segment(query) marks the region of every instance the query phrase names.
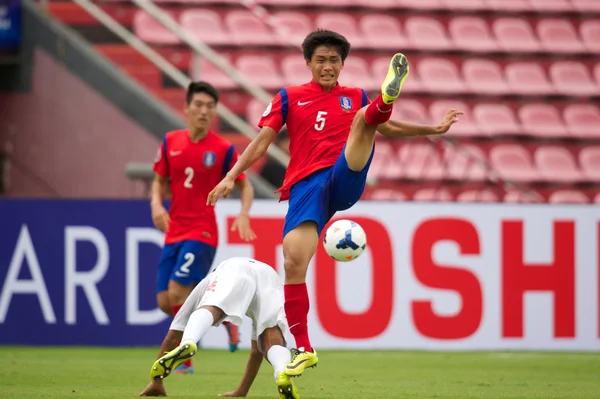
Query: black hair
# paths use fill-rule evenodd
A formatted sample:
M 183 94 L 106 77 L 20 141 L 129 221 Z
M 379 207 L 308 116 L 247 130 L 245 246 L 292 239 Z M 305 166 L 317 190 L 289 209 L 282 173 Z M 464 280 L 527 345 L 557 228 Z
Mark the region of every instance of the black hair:
M 335 32 L 324 29 L 317 29 L 306 36 L 302 44 L 303 53 L 306 60 L 311 60 L 312 57 L 316 49 L 321 46 L 333 47 L 340 55 L 343 63 L 349 54 L 351 45 L 345 37 Z
M 187 89 L 186 97 L 186 101 L 188 105 L 192 102 L 194 95 L 200 93 L 205 93 L 212 97 L 217 104 L 219 100 L 219 94 L 217 90 L 210 84 L 206 82 L 202 81 L 198 81 L 196 82 L 191 82 Z

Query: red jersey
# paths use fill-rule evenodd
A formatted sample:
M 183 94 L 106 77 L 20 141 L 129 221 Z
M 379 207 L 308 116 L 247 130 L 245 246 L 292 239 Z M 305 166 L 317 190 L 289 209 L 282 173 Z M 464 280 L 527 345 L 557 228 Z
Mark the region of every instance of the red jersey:
M 315 81 L 303 85 L 284 88 L 277 94 L 265 111 L 259 123 L 259 127 L 269 126 L 278 132 L 286 123 L 290 140 L 290 160 L 283 185 L 277 192 L 281 192 L 281 200 L 289 199 L 289 191 L 293 185 L 317 171 L 333 166 L 339 157 L 348 137 L 355 114 L 364 106 L 368 104 L 369 100 L 364 90 L 359 88 L 337 85 L 330 91 L 324 91 Z
M 238 155 L 233 145 L 226 140 L 209 131 L 207 136 L 195 143 L 191 141 L 188 131 L 185 129 L 168 132 L 164 138 L 156 157 L 154 165 L 154 171 L 164 177 L 170 178 L 171 196 L 170 220 L 165 238 L 165 243 L 169 244 L 186 240 L 197 240 L 216 247 L 218 243 L 218 232 L 214 207 L 205 205 L 209 193 L 221 180 L 236 162 Z M 243 180 L 247 177 L 243 173 L 235 181 Z

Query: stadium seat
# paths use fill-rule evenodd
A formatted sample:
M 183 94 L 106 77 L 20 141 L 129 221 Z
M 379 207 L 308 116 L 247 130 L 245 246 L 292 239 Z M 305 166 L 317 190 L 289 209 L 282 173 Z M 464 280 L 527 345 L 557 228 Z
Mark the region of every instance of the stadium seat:
M 534 62 L 515 62 L 505 66 L 505 73 L 510 89 L 518 94 L 525 95 L 541 95 L 552 94 L 554 90 L 548 79 L 544 70 L 540 65 Z
M 405 29 L 410 45 L 421 50 L 447 50 L 453 48 L 452 43 L 447 36 L 443 26 L 438 20 L 432 18 L 416 16 L 417 17 L 408 17 L 405 21 Z
M 217 88 L 224 90 L 237 88 L 239 86 L 232 78 L 219 68 L 204 58 L 201 58 L 199 65 L 199 70 L 194 70 L 196 63 L 191 63 L 190 68 L 190 76 L 195 80 L 204 80 L 209 82 Z M 221 57 L 225 58 L 225 60 L 231 63 L 230 56 L 226 54 L 221 54 Z
M 300 45 L 308 33 L 314 30 L 312 22 L 307 15 L 301 12 L 291 11 L 281 11 L 273 14 L 274 18 L 272 19 L 274 27 L 273 26 L 274 35 L 279 43 L 286 45 Z
M 555 91 L 568 95 L 581 96 L 598 95 L 600 92 L 600 87 L 593 80 L 589 71 L 585 65 L 576 61 L 558 61 L 550 65 L 549 72 Z
M 581 24 L 579 30 L 584 46 L 591 52 L 596 54 L 600 53 L 600 20 L 596 19 L 594 20 L 584 20 Z M 600 1 L 596 3 L 600 5 Z M 600 7 L 598 11 L 600 13 Z
M 467 190 L 462 192 L 456 196 L 456 202 L 499 202 L 500 200 L 498 195 L 493 191 L 489 189 L 484 189 L 482 190 Z
M 556 146 L 542 146 L 537 149 L 534 154 L 535 164 L 541 177 L 545 180 L 551 182 L 571 183 L 581 181 L 583 176 L 581 172 L 578 168 L 574 158 L 567 148 Z
M 474 118 L 479 128 L 482 132 L 492 136 L 501 135 L 517 135 L 522 133 L 521 128 L 512 110 L 508 106 L 501 104 L 478 104 L 474 106 L 473 111 Z
M 258 100 L 253 97 L 249 102 L 246 111 L 246 119 L 249 124 L 254 127 L 258 127 L 257 126 L 266 108 L 265 104 Z
M 439 9 L 444 8 L 440 0 L 421 0 L 417 1 L 413 0 L 396 0 L 399 7 L 414 9 L 428 10 Z
M 451 193 L 447 189 L 443 188 L 423 188 L 416 190 L 412 197 L 413 201 L 424 201 L 422 202 L 436 201 L 443 202 L 452 201 L 453 198 Z
M 534 191 L 523 191 L 516 189 L 511 189 L 506 192 L 503 199 L 503 202 L 510 203 L 535 203 L 544 202 L 543 197 L 538 193 Z
M 600 86 L 600 63 L 597 63 L 594 67 L 594 78 L 596 82 L 596 84 Z
M 463 63 L 462 70 L 467 89 L 472 93 L 488 95 L 499 95 L 509 93 L 509 88 L 505 81 L 503 72 L 501 68 L 496 62 L 485 59 L 468 59 Z
M 600 2 L 596 0 L 571 0 L 571 2 L 575 10 L 586 13 L 589 12 L 594 12 L 599 13 L 600 11 Z
M 437 180 L 444 178 L 444 170 L 440 156 L 437 151 L 436 147 L 429 143 L 406 143 L 401 146 L 398 154 L 402 167 L 402 177 L 415 180 Z
M 599 204 L 600 204 L 600 192 L 596 194 L 594 198 L 594 203 Z
M 461 78 L 458 70 L 455 64 L 449 60 L 441 58 L 425 58 L 418 62 L 417 69 L 424 89 L 430 92 L 437 93 L 458 93 L 466 91 L 466 87 Z
M 188 10 L 184 10 L 181 15 L 180 18 L 181 25 L 192 35 L 194 39 L 201 41 L 209 45 L 226 45 L 230 43 L 231 39 L 229 35 L 225 30 L 222 24 L 219 14 L 212 10 L 200 9 L 192 9 Z
M 462 101 L 454 100 L 437 100 L 432 102 L 429 108 L 430 114 L 430 122 L 435 123 L 441 121 L 449 109 L 454 109 L 462 111 L 466 113 L 460 117 L 460 122 L 453 125 L 451 129 L 447 134 L 451 136 L 476 136 L 480 135 L 480 130 L 474 121 L 472 113 L 468 105 Z
M 525 19 L 521 18 L 505 17 L 507 18 L 500 18 L 493 22 L 492 29 L 495 35 L 499 47 L 509 52 L 535 52 L 541 49 L 539 41 L 537 40 L 530 24 Z
M 240 55 L 236 62 L 236 65 L 240 72 L 248 78 L 255 84 L 266 89 L 279 90 L 284 86 L 284 82 L 272 58 L 258 55 Z
M 310 81 L 311 79 L 311 74 L 307 67 L 306 62 L 300 54 L 291 54 L 290 55 L 284 56 L 281 62 L 281 67 L 285 85 L 290 86 L 301 85 Z
M 530 5 L 531 5 L 533 10 L 541 12 L 565 12 L 572 11 L 573 8 L 569 0 L 529 0 Z
M 548 202 L 552 204 L 586 204 L 590 202 L 590 200 L 583 192 L 574 190 L 559 190 L 552 193 L 548 198 Z
M 239 46 L 252 45 L 272 45 L 275 41 L 272 33 L 269 28 L 261 19 L 250 12 L 245 10 L 234 10 L 228 12 L 225 17 L 225 23 L 232 39 L 233 43 Z
M 351 43 L 353 48 L 359 48 L 364 46 L 363 40 L 357 24 L 353 17 L 347 13 L 329 12 L 318 14 L 315 21 L 315 28 L 324 28 L 332 30 L 345 36 L 347 40 Z
M 549 52 L 562 53 L 574 53 L 585 52 L 586 49 L 577 34 L 577 32 L 573 26 L 568 20 L 560 19 L 542 19 L 537 25 L 537 32 L 542 48 Z
M 181 43 L 180 39 L 163 25 L 145 12 L 140 10 L 134 15 L 132 28 L 134 33 L 143 41 L 148 43 L 162 45 L 172 45 Z
M 525 148 L 517 144 L 501 144 L 493 147 L 490 151 L 489 159 L 491 164 L 494 169 L 503 179 L 521 182 L 525 182 L 534 181 L 539 179 L 539 175 L 537 171 L 534 167 L 530 155 Z
M 392 180 L 401 178 L 403 170 L 396 151 L 392 146 L 388 140 L 377 140 L 375 147 L 375 153 L 367 176 L 377 179 L 387 179 Z
M 382 79 L 387 75 L 390 61 L 390 56 L 381 56 L 374 59 L 371 63 L 372 67 L 371 66 L 372 77 Z M 411 65 L 410 75 L 403 87 L 403 92 L 409 93 L 422 90 L 422 84 L 416 68 Z
M 472 10 L 476 11 L 481 10 L 486 10 L 486 5 L 485 0 L 441 0 L 441 3 L 446 9 L 454 11 L 455 10 Z
M 529 135 L 544 138 L 558 138 L 568 136 L 568 130 L 561 118 L 559 111 L 551 104 L 534 104 L 525 104 L 520 107 L 518 111 L 519 118 L 524 132 Z
M 590 146 L 585 148 L 581 149 L 579 156 L 579 163 L 581 167 L 583 174 L 586 178 L 588 180 L 596 182 L 600 182 L 600 146 Z
M 488 25 L 483 18 L 468 16 L 452 18 L 448 25 L 448 30 L 456 48 L 468 51 L 480 51 L 485 52 L 497 50 L 498 46 L 492 36 Z
M 496 11 L 509 12 L 513 12 L 528 11 L 531 7 L 527 0 L 487 0 L 486 2 L 488 7 Z
M 372 90 L 376 90 L 380 88 L 382 78 L 386 76 L 374 78 L 370 73 L 367 62 L 362 58 L 355 55 L 347 60 L 344 65 L 343 71 L 340 76 L 341 84 L 348 86 L 360 87 L 361 88 L 368 92 Z
M 462 181 L 482 181 L 486 179 L 488 175 L 486 166 L 487 162 L 487 158 L 485 152 L 478 146 L 471 144 L 462 144 L 458 146 L 450 145 L 446 146 L 443 157 L 443 161 L 446 171 L 446 178 Z
M 355 4 L 362 7 L 389 10 L 395 8 L 399 6 L 398 0 L 379 0 L 375 1 L 369 0 L 354 0 Z
M 392 113 L 392 119 L 397 119 L 406 121 L 414 123 L 421 123 L 425 124 L 430 122 L 427 113 L 423 104 L 417 100 L 399 98 L 395 103 Z
M 391 188 L 376 188 L 371 191 L 370 195 L 368 196 L 368 200 L 379 201 L 407 201 L 407 196 L 403 192 L 397 189 Z
M 566 106 L 563 112 L 564 119 L 572 136 L 580 138 L 600 138 L 600 112 L 598 108 L 591 104 L 572 104 Z
M 369 48 L 395 51 L 396 50 L 407 46 L 408 42 L 402 31 L 399 23 L 397 19 L 391 15 L 379 14 L 366 14 L 359 20 L 359 24 L 365 44 Z

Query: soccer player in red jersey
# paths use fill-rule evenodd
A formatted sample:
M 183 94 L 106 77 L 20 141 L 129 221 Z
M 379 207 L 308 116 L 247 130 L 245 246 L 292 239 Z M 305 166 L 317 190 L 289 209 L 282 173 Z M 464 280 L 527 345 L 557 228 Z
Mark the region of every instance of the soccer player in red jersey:
M 174 316 L 197 283 L 203 279 L 211 269 L 218 242 L 218 231 L 214 208 L 206 205 L 205 199 L 210 191 L 230 170 L 237 160 L 238 156 L 233 144 L 209 130 L 216 115 L 216 107 L 219 99 L 217 89 L 205 82 L 193 82 L 188 86 L 185 111 L 188 119 L 188 128 L 169 132 L 165 136 L 158 151 L 154 165 L 155 176 L 151 190 L 151 204 L 152 218 L 156 227 L 165 232 L 165 243 L 159 263 L 157 282 L 157 303 L 165 313 Z M 243 173 L 237 175 L 234 181 L 241 193 L 241 211 L 233 226 L 244 241 L 251 241 L 256 237 L 249 224 L 249 211 L 254 197 L 253 188 Z M 229 336 L 230 351 L 235 351 L 239 342 L 238 327 L 230 323 L 225 323 Z M 168 184 L 170 184 L 172 200 L 170 211 L 166 210 L 163 205 Z M 178 372 L 192 372 L 191 363 L 182 367 Z
M 446 133 L 462 112 L 449 110 L 439 125 L 420 125 L 390 119 L 394 101 L 399 97 L 403 85 L 409 73 L 409 65 L 406 57 L 399 53 L 393 56 L 379 96 L 371 103 L 363 89 L 339 85 L 338 78 L 350 49 L 350 44 L 343 36 L 328 30 L 317 30 L 307 36 L 302 45 L 306 65 L 312 73 L 312 81 L 300 86 L 286 87 L 279 92 L 265 111 L 259 123 L 261 130 L 226 176 L 210 193 L 207 202 L 214 205 L 220 197 L 225 198 L 233 188 L 235 179 L 257 161 L 265 152 L 282 126 L 286 123 L 290 140 L 290 160 L 283 186 L 279 190 L 282 200 L 290 200 L 284 226 L 283 242 L 285 277 L 285 312 L 297 346 L 292 361 L 284 371 L 291 376 L 301 375 L 306 368 L 315 366 L 318 361 L 317 354 L 310 342 L 307 327 L 309 300 L 305 280 L 308 265 L 316 250 L 321 232 L 325 225 L 337 211 L 348 209 L 356 203 L 363 193 L 368 170 L 373 156 L 376 130 L 388 137 L 422 136 Z

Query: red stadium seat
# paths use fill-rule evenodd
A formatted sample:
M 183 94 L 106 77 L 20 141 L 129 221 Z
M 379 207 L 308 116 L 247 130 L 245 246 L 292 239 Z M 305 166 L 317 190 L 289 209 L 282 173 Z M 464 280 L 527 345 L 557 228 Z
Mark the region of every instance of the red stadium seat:
M 399 152 L 399 157 L 402 167 L 402 177 L 415 180 L 436 180 L 444 177 L 444 170 L 440 156 L 437 151 L 436 147 L 431 144 L 427 143 L 422 144 L 418 143 L 414 144 L 409 143 L 401 145 Z
M 223 71 L 213 64 L 204 58 L 201 58 L 199 65 L 199 70 L 194 70 L 195 65 L 193 62 L 190 67 L 190 76 L 195 80 L 204 80 L 209 82 L 218 89 L 233 89 L 238 87 L 237 83 Z M 229 62 L 231 62 L 229 56 L 221 54 L 222 57 Z
M 495 95 L 505 94 L 509 92 L 509 88 L 505 80 L 503 72 L 501 68 L 496 62 L 485 59 L 468 59 L 463 63 L 462 70 L 466 85 L 469 91 L 476 94 Z
M 422 123 L 424 124 L 430 122 L 426 111 L 424 105 L 420 102 L 416 100 L 408 99 L 404 99 L 400 98 L 395 104 L 393 108 L 392 115 L 392 119 L 397 119 L 411 122 L 416 123 Z
M 506 51 L 515 52 L 535 52 L 540 50 L 540 43 L 536 38 L 530 24 L 524 18 L 510 18 L 498 18 L 492 25 L 492 29 L 496 37 L 499 47 Z
M 480 135 L 480 130 L 473 118 L 473 115 L 468 105 L 462 101 L 454 100 L 436 100 L 431 104 L 429 109 L 431 118 L 430 122 L 435 123 L 441 121 L 449 109 L 457 109 L 466 113 L 460 117 L 460 121 L 452 126 L 451 130 L 447 134 L 451 136 L 476 136 Z M 399 104 L 401 107 L 401 102 Z
M 510 12 L 514 12 L 527 11 L 531 9 L 531 5 L 529 4 L 527 0 L 487 0 L 488 7 L 492 9 L 497 11 Z
M 413 201 L 421 201 L 425 202 L 434 201 L 445 202 L 452 201 L 453 198 L 451 193 L 447 189 L 443 188 L 423 188 L 418 190 L 414 193 L 412 197 Z
M 526 192 L 514 189 L 506 192 L 503 199 L 503 202 L 512 203 L 535 203 L 544 202 L 543 197 L 536 192 L 532 191 L 526 191 Z
M 274 38 L 270 29 L 261 19 L 250 12 L 245 10 L 234 10 L 227 13 L 225 17 L 225 25 L 226 25 L 234 43 L 240 46 L 249 45 L 272 45 L 274 42 Z
M 533 9 L 534 10 L 542 12 L 565 12 L 572 11 L 573 8 L 569 0 L 529 0 L 530 3 Z
M 573 4 L 574 9 L 580 12 L 600 12 L 600 3 L 596 0 L 571 0 L 572 6 Z
M 579 38 L 575 29 L 569 21 L 561 19 L 542 19 L 537 25 L 537 33 L 541 43 L 542 48 L 550 52 L 565 53 L 574 53 L 583 52 L 586 50 L 582 42 Z
M 369 8 L 375 8 L 387 10 L 395 8 L 400 5 L 398 0 L 379 0 L 375 1 L 369 0 L 354 0 L 355 4 L 362 7 Z
M 579 29 L 580 33 L 583 43 L 588 50 L 594 53 L 600 53 L 600 20 L 586 20 L 582 22 Z M 600 5 L 600 1 L 596 3 Z M 598 11 L 600 13 L 600 7 Z
M 409 42 L 411 46 L 423 50 L 446 50 L 452 48 L 452 43 L 447 36 L 443 26 L 438 20 L 426 17 L 408 17 L 405 22 L 405 29 Z
M 600 138 L 600 111 L 596 106 L 589 104 L 572 104 L 566 106 L 563 112 L 563 116 L 566 123 L 572 136 L 582 138 Z
M 446 8 L 450 10 L 484 10 L 487 8 L 486 5 L 485 0 L 441 0 L 442 5 Z
M 300 85 L 309 82 L 311 79 L 311 74 L 307 67 L 306 62 L 302 56 L 298 54 L 292 54 L 284 57 L 281 64 L 282 71 L 285 85 L 290 86 Z
M 281 11 L 273 14 L 274 35 L 281 44 L 296 45 L 300 45 L 308 33 L 314 30 L 312 22 L 306 14 L 294 11 Z
M 537 149 L 534 156 L 536 166 L 540 175 L 544 180 L 552 182 L 553 181 L 564 183 L 579 182 L 583 176 L 581 172 L 578 168 L 574 158 L 568 150 L 562 147 L 556 146 L 544 146 Z
M 548 202 L 552 204 L 586 204 L 590 202 L 590 200 L 583 192 L 572 190 L 559 190 L 552 193 L 548 198 Z
M 368 92 L 369 91 L 379 89 L 381 84 L 380 80 L 384 77 L 377 77 L 376 81 L 370 73 L 367 62 L 362 58 L 355 56 L 346 60 L 343 70 L 340 76 L 341 83 L 347 86 L 352 86 L 361 88 Z
M 446 170 L 446 176 L 444 177 L 461 181 L 482 181 L 487 178 L 488 172 L 486 167 L 487 159 L 486 155 L 480 147 L 470 144 L 462 144 L 459 146 L 447 146 L 445 150 L 443 159 Z
M 253 97 L 248 104 L 246 111 L 246 119 L 249 124 L 254 127 L 258 127 L 257 126 L 262 116 L 262 115 L 266 109 L 266 105 Z
M 456 48 L 469 51 L 493 51 L 498 49 L 496 42 L 492 36 L 488 25 L 483 18 L 468 16 L 454 18 L 450 20 L 448 27 L 449 32 Z
M 421 0 L 417 1 L 413 0 L 396 0 L 399 7 L 414 9 L 420 9 L 424 10 L 439 9 L 444 8 L 440 0 Z
M 375 147 L 375 153 L 369 171 L 368 176 L 378 179 L 391 179 L 389 180 L 397 179 L 402 177 L 402 166 L 399 161 L 397 153 L 388 140 L 377 140 Z
M 425 90 L 436 93 L 457 93 L 466 91 L 466 87 L 460 76 L 459 72 L 455 64 L 446 59 L 440 58 L 427 58 L 421 60 L 417 66 L 418 72 L 421 79 L 422 85 Z
M 599 63 L 595 65 L 594 70 L 594 78 L 597 84 L 600 85 L 600 63 Z
M 266 89 L 278 90 L 284 87 L 284 82 L 273 60 L 269 57 L 254 55 L 242 55 L 237 60 L 236 65 L 240 72 L 253 82 L 255 84 Z
M 473 109 L 474 118 L 476 121 L 481 131 L 489 135 L 516 135 L 522 132 L 521 128 L 513 112 L 508 106 L 501 104 L 476 104 Z
M 139 11 L 134 15 L 132 30 L 142 41 L 153 44 L 168 45 L 178 44 L 182 41 L 167 28 L 144 11 Z
M 359 24 L 364 40 L 366 46 L 376 49 L 395 50 L 406 47 L 408 42 L 401 29 L 400 24 L 397 19 L 392 16 L 383 14 L 366 14 L 360 19 Z
M 190 9 L 182 12 L 180 19 L 181 24 L 195 39 L 203 42 L 209 45 L 225 45 L 230 43 L 231 39 L 229 35 L 225 30 L 222 24 L 219 14 L 212 10 L 200 9 Z
M 600 182 L 600 146 L 591 146 L 582 149 L 579 154 L 579 163 L 581 167 L 583 174 L 588 180 L 596 182 Z
M 368 197 L 368 200 L 379 201 L 407 201 L 407 196 L 403 192 L 397 189 L 391 188 L 387 188 L 376 188 L 372 191 Z
M 332 30 L 341 34 L 351 43 L 353 48 L 362 47 L 363 45 L 363 40 L 357 24 L 353 17 L 350 15 L 345 13 L 329 12 L 317 14 L 315 24 L 316 28 L 323 28 Z
M 539 95 L 552 94 L 554 90 L 547 77 L 545 72 L 541 66 L 534 62 L 515 62 L 505 67 L 505 72 L 510 89 L 518 94 L 527 95 Z
M 558 110 L 552 104 L 525 104 L 519 108 L 518 113 L 523 130 L 529 135 L 540 137 L 557 138 L 568 136 L 568 130 L 562 120 Z
M 464 191 L 457 195 L 456 200 L 458 202 L 500 202 L 499 196 L 493 191 L 489 189 L 485 189 L 481 190 L 470 190 Z
M 504 179 L 520 182 L 527 182 L 540 179 L 537 171 L 534 167 L 529 152 L 518 144 L 501 144 L 493 147 L 490 152 L 490 162 L 496 172 Z
M 600 193 L 597 193 L 594 198 L 594 202 L 597 204 L 600 204 Z
M 549 73 L 554 87 L 557 92 L 569 95 L 580 96 L 596 95 L 600 93 L 600 88 L 593 80 L 589 71 L 585 65 L 576 61 L 557 61 L 550 66 Z

